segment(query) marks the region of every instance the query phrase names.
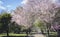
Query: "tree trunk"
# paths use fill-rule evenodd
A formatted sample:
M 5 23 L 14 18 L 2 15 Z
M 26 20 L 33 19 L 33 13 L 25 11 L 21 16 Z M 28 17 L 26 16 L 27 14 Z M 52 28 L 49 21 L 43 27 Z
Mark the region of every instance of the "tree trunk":
M 60 29 L 56 32 L 58 33 L 57 37 L 60 37 Z
M 47 25 L 47 37 L 49 37 L 49 23 L 47 23 L 46 27 Z
M 7 31 L 6 29 L 7 33 L 7 37 L 9 37 L 9 25 L 7 23 L 8 27 L 7 25 Z
M 9 37 L 9 33 L 7 29 L 7 37 Z
M 48 37 L 49 37 L 49 30 L 47 30 Z
M 27 36 L 28 37 L 28 29 L 26 32 Z

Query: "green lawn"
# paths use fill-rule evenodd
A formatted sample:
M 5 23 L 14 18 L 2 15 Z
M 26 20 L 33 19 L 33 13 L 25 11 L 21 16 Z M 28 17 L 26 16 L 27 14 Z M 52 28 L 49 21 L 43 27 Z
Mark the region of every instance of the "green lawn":
M 4 34 L 0 34 L 0 36 L 7 36 L 7 34 L 3 33 Z
M 19 34 L 9 33 L 9 36 L 27 36 L 27 34 Z M 7 36 L 7 34 L 5 32 L 4 34 L 0 34 L 0 37 L 3 36 Z
M 27 36 L 27 34 L 16 34 L 10 33 L 9 36 Z
M 9 33 L 9 36 L 27 36 L 27 34 L 19 34 Z M 55 32 L 49 32 L 51 33 L 49 34 L 54 36 L 55 35 L 56 37 L 57 33 Z M 0 33 L 0 37 L 3 36 L 7 36 L 7 34 L 6 33 L 2 33 L 1 35 Z M 45 34 L 47 34 L 46 31 Z M 33 33 L 34 33 L 34 32 L 33 31 Z M 30 35 L 30 34 L 29 33 L 29 35 Z

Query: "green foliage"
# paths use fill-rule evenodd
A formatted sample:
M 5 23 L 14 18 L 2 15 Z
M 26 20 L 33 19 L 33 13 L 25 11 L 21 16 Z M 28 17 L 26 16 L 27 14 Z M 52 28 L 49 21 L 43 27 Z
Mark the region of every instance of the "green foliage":
M 1 14 L 0 18 L 0 22 L 3 23 L 9 23 L 11 19 L 11 15 L 7 13 L 2 13 L 4 14 Z
M 42 21 L 36 20 L 34 24 L 35 27 L 43 28 L 44 27 L 44 23 Z
M 20 34 L 20 32 L 22 28 L 23 27 L 19 25 L 14 22 L 12 22 L 9 27 L 9 32 L 18 33 L 19 32 Z
M 2 30 L 2 32 L 7 30 L 8 28 L 8 24 L 10 24 L 11 16 L 9 13 L 2 13 L 4 14 L 0 14 L 0 33 Z
M 42 33 L 42 35 L 45 31 L 46 33 L 46 25 L 44 25 L 44 23 L 42 21 L 38 20 L 36 20 L 34 24 L 35 28 L 39 28 L 37 30 L 39 29 Z

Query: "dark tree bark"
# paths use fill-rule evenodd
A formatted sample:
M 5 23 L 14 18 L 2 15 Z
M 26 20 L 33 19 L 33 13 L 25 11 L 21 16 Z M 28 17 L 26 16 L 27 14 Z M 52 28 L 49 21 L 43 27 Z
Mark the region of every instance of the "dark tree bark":
M 7 27 L 6 33 L 7 31 L 7 37 L 9 37 L 9 24 Z
M 9 33 L 7 29 L 7 37 L 9 37 Z
M 60 37 L 60 29 L 58 29 L 57 32 L 58 33 L 57 37 Z
M 27 37 L 28 37 L 28 31 L 26 31 Z

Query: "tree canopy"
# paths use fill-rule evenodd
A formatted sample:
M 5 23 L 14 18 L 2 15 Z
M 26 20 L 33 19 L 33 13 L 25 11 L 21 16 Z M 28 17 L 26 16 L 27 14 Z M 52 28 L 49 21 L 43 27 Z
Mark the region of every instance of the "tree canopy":
M 2 32 L 7 30 L 8 28 L 9 23 L 10 24 L 11 19 L 11 15 L 8 13 L 4 13 L 0 14 L 0 29 L 3 30 Z

